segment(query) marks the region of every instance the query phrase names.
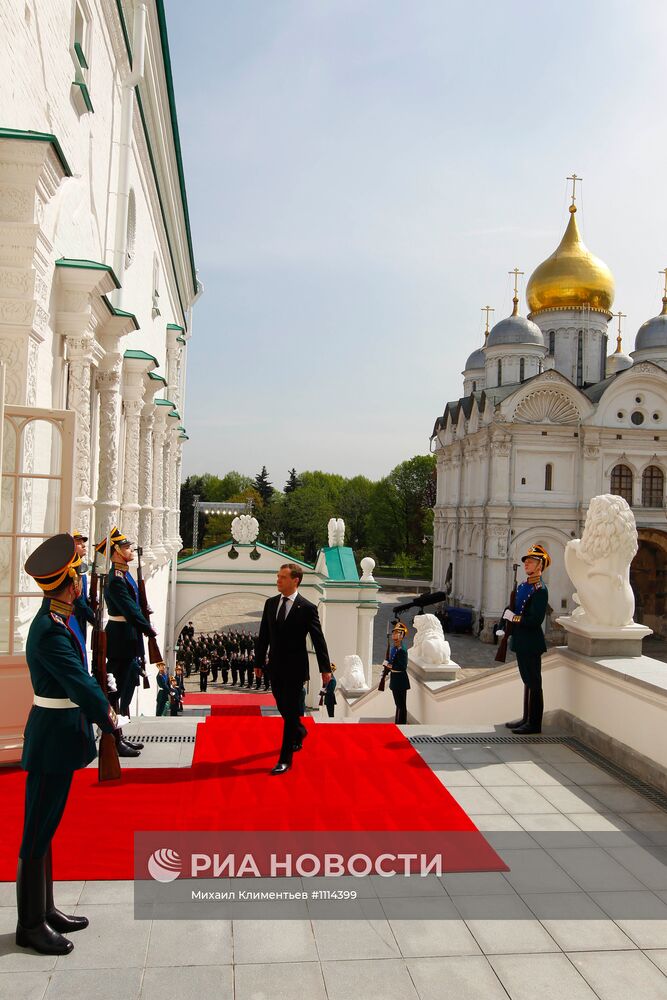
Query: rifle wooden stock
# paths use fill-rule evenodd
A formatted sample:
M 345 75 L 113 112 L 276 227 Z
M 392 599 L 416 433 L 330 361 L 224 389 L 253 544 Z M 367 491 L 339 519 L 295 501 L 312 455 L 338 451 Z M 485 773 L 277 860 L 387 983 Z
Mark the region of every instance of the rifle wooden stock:
M 97 616 L 92 638 L 93 668 L 97 680 L 104 694 L 108 697 L 108 681 L 106 664 L 107 654 L 107 638 L 106 633 L 102 628 L 102 600 L 99 601 L 97 611 Z M 98 781 L 118 780 L 121 776 L 121 769 L 114 733 L 101 733 L 98 754 Z M 103 594 L 102 586 L 99 593 Z
M 505 663 L 506 659 L 508 644 L 512 631 L 512 623 L 505 619 L 505 627 L 504 634 L 499 644 L 498 650 L 494 661 Z M 516 606 L 517 585 L 517 574 L 518 564 L 514 564 L 513 568 L 514 572 L 513 589 L 510 596 L 509 609 L 514 611 Z
M 151 635 L 148 639 L 149 662 L 152 664 L 163 663 L 164 661 L 155 637 Z

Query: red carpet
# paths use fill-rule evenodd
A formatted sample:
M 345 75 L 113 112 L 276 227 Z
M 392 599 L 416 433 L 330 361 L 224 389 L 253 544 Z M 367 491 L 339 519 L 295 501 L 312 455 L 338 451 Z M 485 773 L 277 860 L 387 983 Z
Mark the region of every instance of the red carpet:
M 54 866 L 57 879 L 132 879 L 134 830 L 437 831 L 466 832 L 465 847 L 453 850 L 447 862 L 447 871 L 507 870 L 506 866 L 449 793 L 394 724 L 308 724 L 309 735 L 289 774 L 276 779 L 267 773 L 276 760 L 282 732 L 281 718 L 224 718 L 208 717 L 198 728 L 192 768 L 126 769 L 120 781 L 99 786 L 96 768 L 75 772 L 70 798 L 54 842 Z M 0 773 L 4 819 L 0 850 L 0 880 L 14 880 L 23 816 L 25 773 L 14 768 Z

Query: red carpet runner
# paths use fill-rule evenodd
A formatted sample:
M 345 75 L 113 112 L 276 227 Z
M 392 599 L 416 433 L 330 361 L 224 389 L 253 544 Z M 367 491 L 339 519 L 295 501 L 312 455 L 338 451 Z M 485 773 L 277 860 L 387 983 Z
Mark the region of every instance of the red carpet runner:
M 276 778 L 267 773 L 276 760 L 282 732 L 280 718 L 209 717 L 199 725 L 192 768 L 125 769 L 121 781 L 98 785 L 96 768 L 75 772 L 70 798 L 54 842 L 54 869 L 57 879 L 131 879 L 133 875 L 133 834 L 135 830 L 304 830 L 315 831 L 394 830 L 469 831 L 464 850 L 453 852 L 447 863 L 448 871 L 495 871 L 508 869 L 443 785 L 393 724 L 308 724 L 309 735 L 289 774 Z M 0 880 L 14 880 L 22 824 L 25 772 L 14 769 L 0 773 L 5 832 L 0 841 Z

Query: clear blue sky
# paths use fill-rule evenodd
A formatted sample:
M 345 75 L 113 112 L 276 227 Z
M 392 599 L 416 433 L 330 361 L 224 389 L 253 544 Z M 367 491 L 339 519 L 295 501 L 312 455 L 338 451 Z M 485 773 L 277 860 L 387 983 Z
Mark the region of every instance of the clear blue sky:
M 614 272 L 617 288 L 615 307 L 626 313 L 624 347 L 630 351 L 640 322 L 659 312 L 662 284 L 657 270 L 667 265 L 664 70 L 667 6 L 660 0 L 564 0 L 560 2 L 407 0 L 201 0 L 196 4 L 167 0 L 166 7 L 196 260 L 206 292 L 196 307 L 188 362 L 185 473 L 237 469 L 252 476 L 265 463 L 275 485 L 282 486 L 290 466 L 380 477 L 402 459 L 426 452 L 434 418 L 462 392 L 461 372 L 468 354 L 483 341 L 482 305 L 494 305 L 496 321 L 511 311 L 511 267 L 530 273 L 555 248 L 567 223 L 567 175 L 574 171 L 584 178 L 579 218 L 585 242 Z

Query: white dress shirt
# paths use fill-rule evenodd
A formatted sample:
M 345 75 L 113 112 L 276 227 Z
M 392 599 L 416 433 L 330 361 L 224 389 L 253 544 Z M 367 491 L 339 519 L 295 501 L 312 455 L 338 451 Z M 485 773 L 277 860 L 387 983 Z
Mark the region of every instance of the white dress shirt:
M 292 595 L 281 595 L 276 614 L 276 619 L 284 602 L 285 608 L 285 618 L 288 616 L 291 610 L 295 599 L 298 593 L 297 589 Z

